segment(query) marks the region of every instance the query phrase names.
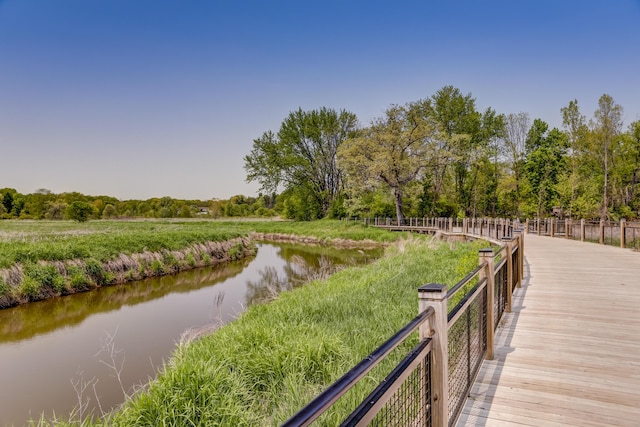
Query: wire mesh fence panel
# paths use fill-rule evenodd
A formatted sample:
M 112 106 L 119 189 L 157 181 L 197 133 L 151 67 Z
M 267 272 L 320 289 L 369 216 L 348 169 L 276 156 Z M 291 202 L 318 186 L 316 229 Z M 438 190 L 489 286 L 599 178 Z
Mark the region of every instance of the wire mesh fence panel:
M 517 285 L 519 277 L 519 258 L 518 260 L 519 252 L 519 248 L 520 247 L 516 246 L 513 251 L 511 257 L 511 264 L 513 269 L 512 274 L 512 282 L 510 287 L 511 293 L 513 293 Z
M 570 229 L 569 237 L 574 240 L 580 240 L 581 238 L 581 223 L 577 222 L 572 222 Z
M 635 250 L 640 250 L 640 224 L 627 224 L 625 228 L 625 248 L 631 248 Z
M 430 354 L 427 354 L 423 359 L 421 364 L 416 367 L 373 418 L 367 425 L 373 427 L 403 427 L 422 426 L 431 427 L 431 423 Z M 359 424 L 351 423 L 353 424 L 343 424 L 343 426 L 354 426 Z
M 468 387 L 471 387 L 471 382 L 475 377 L 483 361 L 486 350 L 486 289 L 485 287 L 473 303 L 469 306 L 468 311 L 469 314 L 467 322 L 470 331 L 469 336 L 470 340 L 469 344 L 470 376 L 470 382 Z
M 448 409 L 449 426 L 453 426 L 462 410 L 465 401 L 474 379 L 482 363 L 486 350 L 486 286 L 476 296 L 454 323 L 449 327 L 448 336 L 448 390 L 449 394 Z M 475 287 L 470 293 L 475 292 Z
M 616 246 L 620 246 L 620 241 L 621 229 L 619 223 L 609 223 L 604 226 L 604 243 L 607 245 Z
M 507 264 L 506 259 L 503 259 L 497 267 L 495 272 L 494 308 L 494 326 L 496 330 L 506 306 L 507 301 L 508 279 Z
M 470 338 L 467 323 L 467 316 L 465 312 L 449 329 L 448 354 L 448 384 L 449 396 L 448 407 L 449 421 L 454 417 L 458 407 L 463 404 L 466 396 L 467 383 L 469 382 L 469 368 L 470 364 L 468 346 Z
M 584 240 L 592 242 L 599 242 L 600 232 L 600 226 L 599 222 L 590 221 L 585 223 L 585 231 Z

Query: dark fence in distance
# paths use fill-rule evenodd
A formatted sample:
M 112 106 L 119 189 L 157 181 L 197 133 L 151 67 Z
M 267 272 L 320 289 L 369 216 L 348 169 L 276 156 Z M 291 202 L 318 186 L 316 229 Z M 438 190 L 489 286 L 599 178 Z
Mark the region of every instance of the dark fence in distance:
M 484 359 L 493 359 L 494 345 L 494 334 L 503 313 L 511 311 L 512 293 L 522 284 L 524 234 L 513 221 L 488 219 L 476 220 L 456 220 L 436 218 L 412 218 L 404 225 L 393 225 L 393 227 L 412 228 L 421 232 L 428 228 L 445 233 L 457 233 L 475 238 L 484 238 L 495 244 L 498 249 L 485 249 L 479 252 L 479 266 L 449 290 L 445 285 L 431 284 L 420 287 L 418 291 L 419 299 L 418 316 L 285 423 L 286 427 L 310 425 L 331 408 L 333 404 L 411 335 L 417 330 L 419 334 L 419 342 L 371 393 L 344 421 L 340 426 L 453 426 L 462 411 L 466 398 Z M 371 220 L 364 221 L 387 229 L 386 221 Z

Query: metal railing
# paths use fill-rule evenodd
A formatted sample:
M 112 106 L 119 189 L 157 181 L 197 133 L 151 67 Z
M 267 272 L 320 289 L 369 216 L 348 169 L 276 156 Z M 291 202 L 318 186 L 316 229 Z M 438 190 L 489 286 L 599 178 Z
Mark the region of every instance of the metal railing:
M 500 249 L 482 249 L 479 254 L 479 266 L 454 286 L 447 290 L 447 286 L 435 284 L 419 287 L 419 315 L 286 422 L 283 427 L 306 426 L 311 424 L 332 407 L 334 403 L 410 336 L 412 332 L 419 330 L 420 341 L 387 376 L 340 425 L 345 426 L 454 426 L 462 410 L 466 399 L 484 359 L 493 359 L 495 330 L 504 312 L 511 311 L 511 293 L 521 285 L 522 257 L 524 245 L 523 233 L 514 226 L 488 221 L 479 221 L 474 223 L 476 233 L 464 232 L 477 239 L 480 232 Z M 468 230 L 471 223 L 464 220 L 457 223 L 451 220 L 437 219 L 410 219 L 408 227 L 433 227 L 447 232 L 454 225 Z M 513 234 L 500 240 L 489 238 L 489 234 L 499 235 Z

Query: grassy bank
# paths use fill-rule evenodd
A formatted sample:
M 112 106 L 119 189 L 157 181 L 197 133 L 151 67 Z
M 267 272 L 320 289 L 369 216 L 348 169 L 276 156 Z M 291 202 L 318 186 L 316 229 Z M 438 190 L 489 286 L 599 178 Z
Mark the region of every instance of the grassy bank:
M 396 239 L 397 235 L 356 224 L 336 221 L 324 221 L 300 223 L 265 221 L 260 222 L 172 221 L 94 221 L 86 223 L 77 223 L 57 221 L 0 221 L 0 308 L 30 301 L 78 292 L 96 287 L 167 274 L 240 258 L 252 253 L 251 242 L 246 238 L 257 231 L 264 238 L 278 236 L 290 241 L 305 235 L 307 240 L 320 244 L 358 240 L 379 243 Z
M 437 242 L 421 237 L 408 243 L 388 248 L 388 255 L 374 264 L 341 271 L 324 282 L 316 282 L 280 295 L 278 299 L 268 304 L 250 307 L 238 320 L 195 342 L 179 347 L 162 374 L 123 408 L 95 425 L 134 426 L 217 426 L 236 426 L 277 425 L 285 420 L 331 383 L 338 378 L 417 314 L 417 288 L 424 283 L 437 282 L 452 285 L 475 267 L 478 261 L 477 251 L 487 243 L 455 244 Z M 402 355 L 396 354 L 390 361 L 374 371 L 371 377 L 339 401 L 334 411 L 326 415 L 317 425 L 335 426 L 377 383 Z

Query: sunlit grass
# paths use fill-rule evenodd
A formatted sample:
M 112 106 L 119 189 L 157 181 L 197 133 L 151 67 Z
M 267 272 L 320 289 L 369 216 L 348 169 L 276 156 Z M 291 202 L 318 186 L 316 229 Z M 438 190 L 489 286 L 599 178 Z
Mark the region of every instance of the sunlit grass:
M 85 223 L 79 223 L 59 221 L 26 221 L 6 220 L 0 222 L 0 268 L 6 268 L 21 262 L 51 261 L 94 258 L 101 261 L 107 261 L 121 254 L 131 254 L 146 251 L 177 250 L 185 248 L 192 244 L 210 241 L 216 242 L 247 235 L 254 231 L 266 233 L 278 233 L 311 236 L 321 239 L 340 239 L 361 240 L 366 239 L 382 242 L 394 241 L 399 236 L 382 230 L 366 227 L 358 223 L 347 223 L 340 221 L 292 222 L 258 221 L 245 222 L 191 221 L 92 221 Z
M 478 264 L 478 249 L 487 243 L 455 244 L 433 242 L 425 238 L 418 238 L 399 247 L 389 248 L 387 257 L 365 267 L 355 267 L 340 271 L 327 280 L 283 293 L 273 302 L 251 307 L 236 321 L 201 339 L 178 348 L 162 374 L 123 408 L 98 424 L 121 426 L 182 426 L 186 425 L 211 426 L 268 426 L 280 424 L 335 380 L 341 376 L 417 314 L 417 288 L 425 283 L 436 282 L 451 286 Z M 358 386 L 339 401 L 335 407 L 316 424 L 327 426 L 337 425 L 375 386 L 402 356 L 398 352 Z

